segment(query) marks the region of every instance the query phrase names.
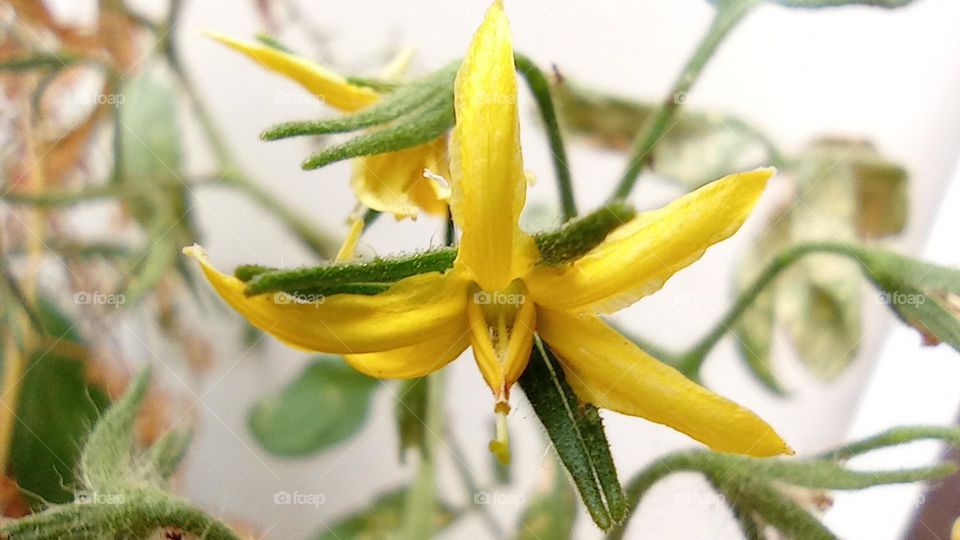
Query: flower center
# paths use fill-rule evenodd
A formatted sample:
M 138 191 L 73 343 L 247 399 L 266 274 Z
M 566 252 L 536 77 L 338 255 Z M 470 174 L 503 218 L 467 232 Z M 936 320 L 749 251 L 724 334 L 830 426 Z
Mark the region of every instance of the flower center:
M 475 286 L 471 288 L 471 297 L 468 302 L 467 314 L 471 333 L 471 343 L 478 366 L 496 398 L 495 411 L 497 418 L 496 438 L 490 443 L 490 449 L 504 463 L 509 462 L 509 446 L 505 415 L 509 412 L 509 389 L 521 374 L 528 360 L 532 345 L 536 311 L 533 303 L 528 297 L 524 283 L 518 279 L 502 290 L 487 291 Z

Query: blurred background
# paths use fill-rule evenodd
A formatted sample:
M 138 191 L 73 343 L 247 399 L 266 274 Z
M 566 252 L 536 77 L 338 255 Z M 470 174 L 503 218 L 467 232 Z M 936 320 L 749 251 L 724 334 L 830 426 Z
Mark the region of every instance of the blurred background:
M 670 350 L 679 350 L 703 335 L 728 307 L 759 238 L 786 209 L 796 237 L 875 241 L 940 264 L 960 265 L 956 243 L 960 136 L 960 33 L 960 4 L 951 0 L 922 0 L 898 11 L 859 7 L 805 11 L 763 4 L 723 44 L 682 104 L 722 124 L 721 135 L 704 135 L 678 161 L 708 162 L 735 119 L 764 134 L 789 161 L 741 232 L 671 279 L 661 292 L 616 315 L 617 323 Z M 75 293 L 109 291 L 127 278 L 102 268 L 110 263 L 10 256 L 13 273 L 32 272 L 39 290 L 60 291 L 61 306 L 91 345 L 97 380 L 112 389 L 143 364 L 157 365 L 156 429 L 189 424 L 197 433 L 177 488 L 200 506 L 237 519 L 270 538 L 306 538 L 413 476 L 413 467 L 399 462 L 393 416 L 397 384 L 380 384 L 357 434 L 316 454 L 290 459 L 267 452 L 248 427 L 251 407 L 284 388 L 301 373 L 311 356 L 250 332 L 200 285 L 199 302 L 191 301 L 180 278 L 154 280 L 133 271 L 133 283 L 157 286 L 134 306 L 101 306 L 76 301 Z M 346 162 L 306 173 L 298 166 L 318 141 L 260 142 L 259 132 L 281 121 L 331 115 L 311 94 L 201 35 L 205 28 L 246 39 L 266 31 L 293 49 L 344 73 L 374 75 L 404 46 L 415 51 L 410 76 L 426 74 L 461 56 L 489 2 L 399 1 L 204 0 L 182 3 L 173 42 L 197 97 L 204 102 L 239 170 L 283 204 L 341 238 L 355 203 Z M 853 280 L 855 330 L 841 336 L 843 365 L 818 365 L 815 353 L 797 354 L 804 330 L 787 323 L 772 333 L 773 369 L 786 395 L 776 395 L 750 375 L 733 334 L 724 339 L 704 366 L 703 378 L 710 388 L 758 412 L 803 455 L 901 423 L 953 423 L 960 406 L 960 364 L 948 346 L 921 347 L 918 332 L 899 325 L 861 280 Z M 651 104 L 660 102 L 711 21 L 713 7 L 700 0 L 587 3 L 528 0 L 507 3 L 516 48 L 577 86 Z M 216 267 L 229 269 L 244 262 L 293 267 L 318 260 L 263 204 L 257 188 L 191 184 L 220 168 L 181 88 L 170 107 L 179 162 L 162 174 L 187 182 L 190 233 L 170 237 L 169 243 L 192 243 L 197 232 Z M 11 252 L 40 240 L 47 256 L 80 242 L 141 242 L 158 225 L 131 206 L 100 200 L 51 211 L 41 226 L 26 208 L 0 201 L 4 249 Z M 693 474 L 666 479 L 645 499 L 628 532 L 630 538 L 739 538 L 740 531 L 722 502 Z M 62 174 L 57 185 L 63 191 L 97 184 L 111 174 L 113 141 L 109 127 L 111 94 L 79 71 L 49 90 L 39 108 L 69 126 L 82 125 L 91 110 L 107 109 Z M 899 538 L 906 534 L 913 512 L 926 501 L 921 487 L 907 485 L 837 496 L 824 521 L 842 538 Z M 494 481 L 487 445 L 492 429 L 488 391 L 468 354 L 446 369 L 448 425 L 483 486 Z M 897 178 L 897 201 L 879 209 L 883 232 L 815 227 L 835 218 L 832 193 L 813 190 L 816 180 L 842 170 L 858 171 L 860 157 Z M 510 420 L 514 449 L 511 483 L 498 487 L 490 510 L 509 530 L 551 462 L 537 418 L 518 394 Z M 581 209 L 603 204 L 626 162 L 621 141 L 587 129 L 567 144 Z M 693 443 L 667 428 L 606 411 L 603 415 L 619 472 L 626 479 L 658 456 Z M 521 89 L 524 165 L 536 175 L 524 221 L 534 229 L 559 224 L 549 150 L 528 95 Z M 368 257 L 441 245 L 444 223 L 427 216 L 398 223 L 384 216 L 364 237 L 359 251 Z M 132 43 L 112 57 L 124 74 L 153 73 L 161 82 L 175 79 L 151 37 L 111 27 L 107 49 L 126 38 Z M 25 110 L 13 76 L 4 76 L 6 96 L 1 111 L 6 191 L 18 189 L 15 172 L 26 151 L 17 138 Z M 54 18 L 54 27 L 92 40 L 107 31 L 95 0 L 36 1 Z M 655 208 L 690 189 L 657 169 L 643 178 L 630 199 L 640 208 Z M 928 462 L 940 451 L 934 444 L 878 453 L 862 463 L 895 467 Z M 452 503 L 469 504 L 460 486 L 458 462 L 441 461 L 441 487 Z M 446 538 L 485 537 L 480 518 L 472 514 L 444 531 Z M 130 9 L 150 21 L 164 20 L 166 2 L 129 1 Z M 317 507 L 274 504 L 280 492 L 323 494 Z M 576 538 L 599 538 L 600 534 L 584 513 L 578 520 Z M 55 45 L 57 36 L 34 27 L 24 40 Z M 6 28 L 24 14 L 0 3 Z M 749 156 L 733 163 L 753 165 Z

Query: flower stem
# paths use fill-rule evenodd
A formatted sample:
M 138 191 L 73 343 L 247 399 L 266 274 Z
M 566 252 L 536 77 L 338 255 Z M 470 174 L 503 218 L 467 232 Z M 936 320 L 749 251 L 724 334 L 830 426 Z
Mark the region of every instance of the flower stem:
M 626 199 L 632 190 L 641 172 L 652 161 L 654 149 L 663 136 L 671 127 L 671 121 L 705 66 L 718 47 L 757 2 L 759 0 L 726 0 L 717 3 L 715 16 L 707 32 L 675 81 L 669 94 L 658 109 L 645 123 L 635 139 L 629 155 L 627 167 L 610 200 Z
M 578 215 L 568 160 L 554 105 L 547 80 L 542 72 L 531 59 L 520 53 L 515 53 L 514 57 L 517 69 L 524 78 L 536 102 L 546 131 L 551 152 L 560 196 L 561 208 L 564 222 Z
M 766 287 L 770 285 L 781 272 L 798 260 L 809 254 L 816 253 L 831 253 L 856 258 L 859 251 L 856 246 L 834 242 L 810 242 L 796 245 L 783 251 L 776 256 L 746 290 L 741 293 L 727 313 L 716 323 L 711 331 L 701 339 L 687 352 L 676 359 L 676 365 L 681 372 L 694 379 L 699 375 L 700 369 L 708 354 L 719 341 L 733 326 L 746 310 L 757 298 Z

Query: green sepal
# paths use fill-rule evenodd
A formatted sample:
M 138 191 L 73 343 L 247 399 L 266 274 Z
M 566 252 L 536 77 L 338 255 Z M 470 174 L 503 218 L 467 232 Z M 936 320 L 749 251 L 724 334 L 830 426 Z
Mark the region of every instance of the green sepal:
M 373 105 L 358 112 L 330 119 L 287 122 L 272 127 L 261 134 L 261 140 L 270 141 L 298 136 L 328 134 L 349 132 L 391 122 L 408 113 L 415 116 L 419 109 L 424 109 L 431 103 L 437 102 L 445 95 L 452 95 L 452 88 L 456 65 L 452 65 L 440 70 L 422 80 L 401 86 L 388 94 Z
M 565 380 L 564 374 L 557 360 L 541 341 L 537 338 L 527 367 L 518 381 L 551 440 L 559 458 L 571 476 L 583 501 L 595 524 L 603 530 L 611 529 L 625 517 L 627 508 L 625 496 L 619 482 L 616 470 L 597 409 L 590 404 L 581 404 Z
M 311 156 L 302 163 L 302 169 L 309 170 L 320 168 L 331 163 L 361 156 L 386 153 L 413 147 L 430 141 L 439 137 L 452 128 L 454 124 L 453 96 L 441 93 L 429 101 L 410 118 L 364 134 L 344 143 L 327 148 Z

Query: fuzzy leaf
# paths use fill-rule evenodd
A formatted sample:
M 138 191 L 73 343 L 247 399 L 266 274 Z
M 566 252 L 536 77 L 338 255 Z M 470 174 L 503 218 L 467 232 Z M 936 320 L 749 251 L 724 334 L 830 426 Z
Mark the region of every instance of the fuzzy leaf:
M 93 429 L 84 447 L 80 460 L 79 468 L 81 479 L 85 488 L 95 491 L 120 484 L 127 479 L 131 470 L 131 456 L 133 449 L 133 426 L 140 406 L 148 390 L 151 372 L 149 368 L 143 370 L 131 383 L 127 391 L 103 416 Z
M 367 418 L 373 391 L 377 388 L 378 381 L 357 372 L 337 357 L 324 357 L 317 359 L 303 370 L 299 376 L 279 392 L 260 399 L 249 412 L 248 425 L 255 438 L 268 451 L 276 455 L 290 457 L 309 455 L 326 449 L 345 440 L 357 432 Z
M 441 93 L 422 107 L 416 115 L 397 123 L 364 134 L 344 143 L 327 148 L 313 155 L 302 163 L 302 168 L 306 170 L 316 169 L 341 160 L 367 155 L 387 153 L 408 148 L 431 141 L 442 135 L 452 128 L 454 123 L 453 96 Z
M 565 380 L 564 375 L 557 361 L 542 342 L 537 338 L 528 366 L 519 379 L 520 385 L 546 430 L 561 461 L 571 476 L 587 509 L 597 526 L 604 530 L 608 530 L 623 519 L 626 512 L 626 502 L 609 449 L 600 417 L 595 407 L 580 403 Z
M 316 135 L 349 132 L 382 124 L 396 120 L 409 113 L 413 116 L 417 116 L 417 110 L 440 99 L 442 94 L 452 94 L 453 81 L 458 63 L 442 69 L 419 81 L 404 85 L 391 92 L 371 106 L 356 113 L 331 119 L 309 121 L 289 122 L 277 125 L 263 132 L 260 139 L 268 141 L 303 135 Z

